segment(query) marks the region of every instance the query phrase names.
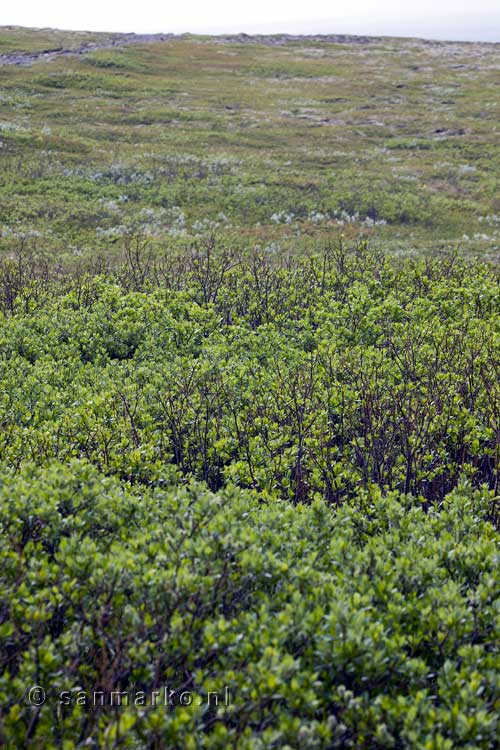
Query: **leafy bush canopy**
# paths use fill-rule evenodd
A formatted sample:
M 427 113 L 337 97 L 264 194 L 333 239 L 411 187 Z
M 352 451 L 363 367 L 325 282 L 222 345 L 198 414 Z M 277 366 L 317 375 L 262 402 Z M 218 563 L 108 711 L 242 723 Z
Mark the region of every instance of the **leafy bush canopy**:
M 2 737 L 7 746 L 59 747 L 198 748 L 493 748 L 497 742 L 500 692 L 498 522 L 498 276 L 494 266 L 447 256 L 434 260 L 398 261 L 360 246 L 349 252 L 341 243 L 309 258 L 229 253 L 209 240 L 177 258 L 151 259 L 139 244 L 123 266 L 97 276 L 74 270 L 63 277 L 26 275 L 32 266 L 21 259 L 3 264 L 1 451 L 1 671 Z M 134 696 L 168 688 L 172 705 L 136 705 Z M 40 707 L 26 705 L 28 686 L 44 687 L 47 702 Z M 213 692 L 226 697 L 213 705 L 202 697 Z M 86 703 L 94 694 L 105 696 L 103 705 Z M 108 705 L 110 695 L 119 694 L 123 705 Z
M 29 277 L 31 261 L 3 263 L 3 307 L 7 315 L 2 324 L 0 372 L 3 388 L 1 454 L 10 465 L 85 457 L 105 472 L 126 480 L 153 483 L 166 465 L 173 474 L 204 480 L 214 492 L 229 481 L 265 496 L 307 503 L 319 495 L 334 505 L 372 485 L 418 495 L 423 502 L 441 500 L 463 476 L 497 491 L 499 479 L 499 306 L 497 269 L 488 264 L 449 257 L 399 262 L 361 245 L 349 253 L 342 244 L 329 246 L 323 254 L 302 258 L 258 252 L 240 254 L 216 247 L 214 239 L 198 244 L 179 257 L 152 258 L 139 246 L 129 252 L 127 264 L 96 278 L 81 271 L 63 280 Z
M 322 500 L 307 506 L 271 501 L 265 503 L 234 486 L 213 494 L 195 483 L 174 490 L 129 488 L 79 459 L 66 464 L 51 462 L 43 470 L 28 464 L 18 476 L 3 472 L 1 519 L 4 605 L 1 698 L 4 709 L 4 736 L 12 746 L 57 747 L 253 748 L 257 747 L 360 748 L 492 748 L 498 736 L 500 656 L 498 652 L 498 537 L 485 518 L 490 494 L 461 487 L 448 496 L 442 508 L 425 511 L 419 502 L 397 493 L 367 492 L 333 514 Z M 90 712 L 75 704 L 79 693 L 149 691 L 166 686 L 188 686 L 197 696 L 228 685 L 229 699 L 223 706 L 98 708 Z M 47 685 L 47 704 L 37 713 L 18 702 L 27 684 Z M 73 690 L 72 704 L 59 697 Z

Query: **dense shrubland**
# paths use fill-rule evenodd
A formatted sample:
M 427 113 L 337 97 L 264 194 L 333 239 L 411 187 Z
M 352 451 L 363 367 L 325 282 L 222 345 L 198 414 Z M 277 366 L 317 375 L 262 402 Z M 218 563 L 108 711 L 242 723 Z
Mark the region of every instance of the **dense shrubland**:
M 267 496 L 309 503 L 318 494 L 335 505 L 372 484 L 413 494 L 431 502 L 441 500 L 464 475 L 473 485 L 498 490 L 500 458 L 499 277 L 496 268 L 481 262 L 465 262 L 455 256 L 400 262 L 372 252 L 362 243 L 349 253 L 341 243 L 328 247 L 323 254 L 298 259 L 255 252 L 243 255 L 216 248 L 213 238 L 196 245 L 179 258 L 152 258 L 138 238 L 126 246 L 126 263 L 96 277 L 77 270 L 61 281 L 44 274 L 30 278 L 22 260 L 5 260 L 0 268 L 0 300 L 6 316 L 2 327 L 2 454 L 9 463 L 85 457 L 107 474 L 116 474 L 123 480 L 154 483 L 156 472 L 168 465 L 176 475 L 204 480 L 215 491 L 229 481 Z
M 43 470 L 29 464 L 17 475 L 4 471 L 1 506 L 3 586 L 0 696 L 4 713 L 3 738 L 9 748 L 151 748 L 169 750 L 205 748 L 412 748 L 498 748 L 499 687 L 498 618 L 498 536 L 485 518 L 490 513 L 488 493 L 459 489 L 448 495 L 440 509 L 394 493 L 384 496 L 374 489 L 334 512 L 320 499 L 307 506 L 260 499 L 234 487 L 214 495 L 195 483 L 176 490 L 127 485 L 103 475 L 83 460 L 64 464 L 50 462 Z M 161 690 L 165 685 L 176 692 L 169 707 L 106 706 L 88 707 L 77 703 L 81 694 Z M 201 697 L 207 691 L 222 691 L 229 686 L 229 705 L 178 705 L 181 690 Z M 27 707 L 21 699 L 28 685 L 45 686 L 48 701 L 41 709 Z
M 500 465 L 500 280 L 496 266 L 455 256 L 399 260 L 374 252 L 362 243 L 349 250 L 339 241 L 316 255 L 299 257 L 263 251 L 233 252 L 209 237 L 178 256 L 151 254 L 141 237 L 126 239 L 121 266 L 97 259 L 64 268 L 41 262 L 24 246 L 0 264 L 1 493 L 0 513 L 2 577 L 0 608 L 2 737 L 8 747 L 63 748 L 364 748 L 498 748 L 500 695 L 499 668 L 498 486 Z M 229 705 L 93 707 L 77 704 L 77 692 L 151 690 L 166 686 L 199 694 L 229 687 Z M 32 683 L 45 687 L 48 701 L 41 709 L 28 706 L 22 695 Z M 73 691 L 70 706 L 58 700 L 63 691 Z

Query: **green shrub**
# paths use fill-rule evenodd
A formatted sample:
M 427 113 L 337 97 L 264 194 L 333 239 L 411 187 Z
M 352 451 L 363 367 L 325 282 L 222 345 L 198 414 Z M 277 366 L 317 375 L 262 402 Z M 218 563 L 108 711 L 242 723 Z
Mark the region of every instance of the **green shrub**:
M 197 484 L 175 489 L 134 490 L 102 475 L 85 462 L 52 463 L 42 470 L 27 465 L 18 477 L 3 471 L 0 525 L 2 532 L 2 673 L 0 687 L 5 747 L 55 747 L 211 748 L 332 747 L 345 748 L 493 748 L 497 739 L 500 694 L 498 638 L 498 537 L 484 517 L 489 504 L 489 493 L 460 489 L 447 497 L 442 509 L 425 512 L 421 504 L 401 495 L 364 494 L 335 514 L 320 500 L 308 507 L 261 501 L 233 488 L 213 495 Z M 197 696 L 192 707 L 77 706 L 78 695 L 123 691 L 134 704 L 136 692 L 158 690 L 165 686 Z M 46 690 L 46 704 L 39 710 L 26 704 L 25 690 L 36 683 Z M 205 704 L 207 691 L 227 696 L 218 706 Z
M 177 259 L 128 254 L 128 263 L 113 274 L 44 282 L 28 267 L 10 260 L 3 266 L 5 318 L 1 326 L 0 378 L 2 385 L 0 452 L 12 467 L 31 460 L 86 458 L 102 470 L 131 481 L 152 482 L 163 468 L 205 481 L 215 491 L 230 481 L 265 495 L 302 502 L 320 496 L 335 505 L 372 484 L 420 496 L 431 503 L 441 500 L 465 476 L 475 485 L 498 490 L 500 455 L 497 442 L 500 395 L 497 372 L 499 349 L 497 274 L 495 267 L 452 258 L 397 262 L 360 245 L 353 253 L 340 246 L 304 259 L 274 258 L 257 251 L 251 256 L 215 250 L 208 242 Z

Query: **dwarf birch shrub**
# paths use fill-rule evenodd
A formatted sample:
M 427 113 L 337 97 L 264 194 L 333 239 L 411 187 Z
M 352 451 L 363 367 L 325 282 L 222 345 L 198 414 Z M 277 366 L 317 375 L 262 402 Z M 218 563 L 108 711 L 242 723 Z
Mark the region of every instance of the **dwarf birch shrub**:
M 196 483 L 174 489 L 133 488 L 97 471 L 90 463 L 79 460 L 64 465 L 53 461 L 41 470 L 30 463 L 17 475 L 3 470 L 0 508 L 2 575 L 1 675 L 2 735 L 7 747 L 82 747 L 95 746 L 154 748 L 229 747 L 492 748 L 498 736 L 499 662 L 498 638 L 498 536 L 486 518 L 491 494 L 462 486 L 446 497 L 442 508 L 427 510 L 410 496 L 376 491 L 362 494 L 335 513 L 321 500 L 309 506 L 262 500 L 231 486 L 215 495 Z M 216 706 L 177 704 L 181 690 L 197 696 L 226 690 L 229 699 Z M 135 705 L 136 696 L 162 690 L 167 684 L 172 691 L 170 707 Z M 23 694 L 34 683 L 46 689 L 46 703 L 39 708 L 27 705 Z M 109 706 L 110 694 L 129 695 L 130 705 Z M 91 705 L 94 693 L 107 695 L 106 705 Z
M 37 278 L 37 304 L 27 304 L 22 292 L 9 298 L 0 323 L 0 562 L 0 737 L 6 747 L 63 748 L 106 747 L 157 750 L 199 748 L 457 748 L 496 748 L 500 695 L 498 634 L 499 320 L 498 274 L 495 266 L 454 257 L 397 261 L 360 245 L 350 250 L 339 244 L 311 257 L 266 259 L 258 254 L 219 253 L 210 241 L 165 265 L 135 263 L 100 273 Z M 32 688 L 43 690 L 43 704 L 33 704 Z

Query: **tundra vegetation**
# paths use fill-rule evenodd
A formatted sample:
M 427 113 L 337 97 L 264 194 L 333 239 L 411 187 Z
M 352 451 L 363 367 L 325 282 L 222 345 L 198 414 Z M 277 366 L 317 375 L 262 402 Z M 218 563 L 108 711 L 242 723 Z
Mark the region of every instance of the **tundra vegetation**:
M 183 37 L 152 42 L 58 32 L 2 29 L 0 35 L 0 739 L 6 748 L 169 750 L 329 750 L 493 750 L 500 746 L 500 337 L 498 84 L 499 46 L 386 39 L 217 38 Z

